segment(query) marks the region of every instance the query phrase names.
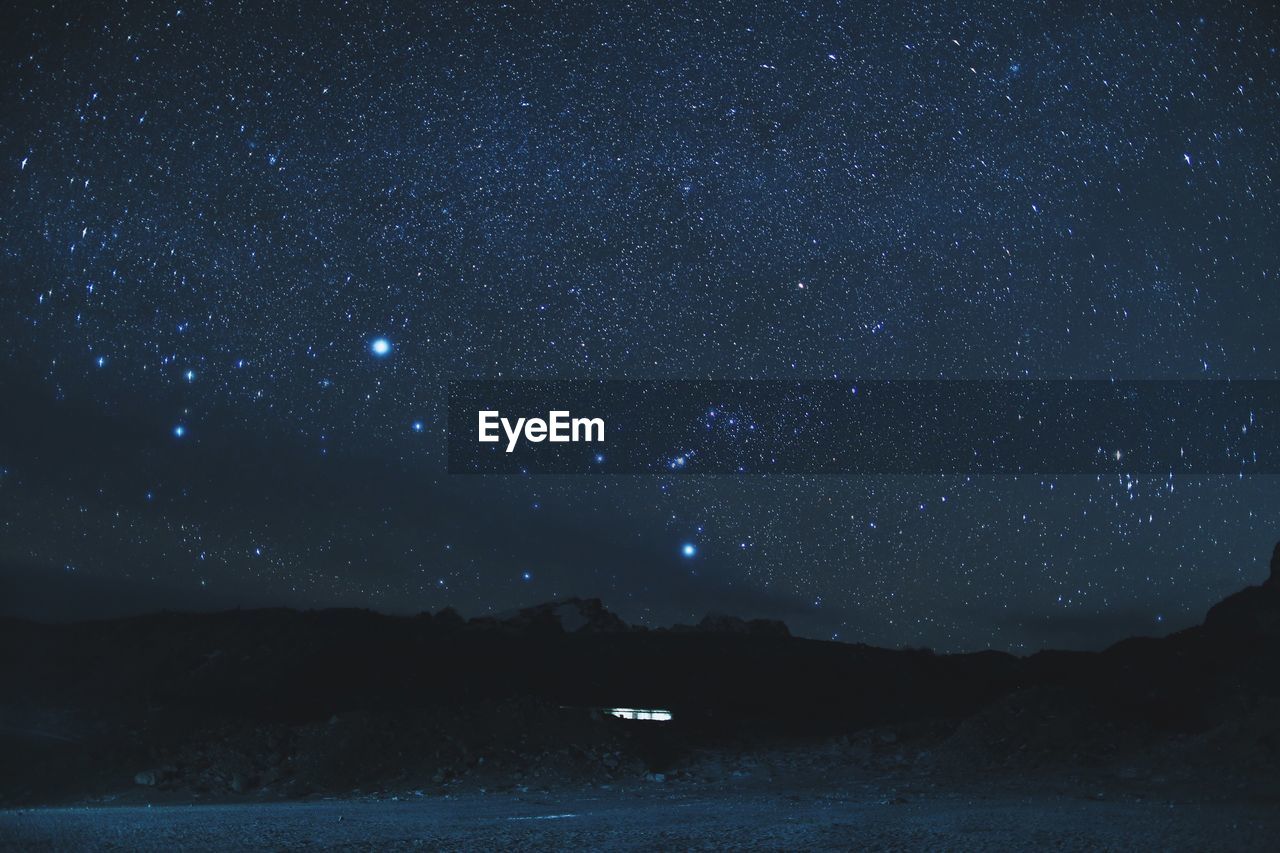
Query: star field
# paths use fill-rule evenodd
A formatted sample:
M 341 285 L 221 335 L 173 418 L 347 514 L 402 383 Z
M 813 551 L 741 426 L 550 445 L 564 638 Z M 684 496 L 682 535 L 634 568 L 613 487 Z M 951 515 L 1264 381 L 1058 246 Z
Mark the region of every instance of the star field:
M 0 445 L 0 576 L 32 603 L 21 612 L 84 615 L 147 606 L 347 605 L 407 612 L 453 605 L 469 616 L 568 595 L 598 596 L 629 621 L 669 625 L 715 610 L 781 618 L 805 636 L 948 649 L 1088 646 L 1192 624 L 1224 593 L 1259 579 L 1280 527 L 1280 494 L 1272 477 L 450 477 L 444 474 L 444 382 L 463 378 L 1280 378 L 1280 20 L 1268 3 L 1140 3 L 1082 12 L 1070 5 L 985 2 L 969 4 L 599 3 L 90 3 L 18 8 L 5 28 L 0 136 L 0 376 L 7 404 Z

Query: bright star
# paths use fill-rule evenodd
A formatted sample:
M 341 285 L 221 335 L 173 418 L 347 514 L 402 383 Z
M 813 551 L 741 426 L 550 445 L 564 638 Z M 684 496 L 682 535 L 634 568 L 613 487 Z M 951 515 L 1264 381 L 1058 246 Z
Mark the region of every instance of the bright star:
M 370 349 L 373 354 L 378 357 L 385 357 L 391 353 L 393 347 L 391 342 L 386 337 L 379 337 L 372 340 L 370 344 Z
M 424 428 L 424 423 L 421 421 L 414 421 L 411 428 L 415 432 L 423 432 Z
M 686 558 L 693 558 L 697 553 L 697 549 L 696 545 L 690 542 L 682 544 L 681 551 L 682 555 Z
M 178 438 L 182 438 L 186 432 L 185 426 L 181 425 L 176 425 L 172 431 L 174 436 Z

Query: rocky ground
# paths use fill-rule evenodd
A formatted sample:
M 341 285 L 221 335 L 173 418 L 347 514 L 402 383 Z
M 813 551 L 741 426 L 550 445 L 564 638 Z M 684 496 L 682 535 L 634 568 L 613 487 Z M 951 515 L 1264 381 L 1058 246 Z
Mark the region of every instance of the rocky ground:
M 245 804 L 314 799 L 434 800 L 492 794 L 534 796 L 596 790 L 637 790 L 655 786 L 715 793 L 729 788 L 784 791 L 826 784 L 846 790 L 872 786 L 891 799 L 903 792 L 1038 790 L 1078 799 L 1106 799 L 1114 795 L 1145 801 L 1247 802 L 1280 805 L 1280 780 L 1273 757 L 1257 748 L 1280 735 L 1280 705 L 1267 705 L 1200 733 L 1172 736 L 1106 727 L 1064 740 L 1061 731 L 1087 731 L 1052 693 L 1039 696 L 1015 696 L 965 720 L 875 727 L 836 737 L 724 737 L 709 745 L 705 736 L 691 739 L 656 722 L 626 722 L 577 710 L 509 702 L 476 707 L 452 716 L 355 713 L 297 726 L 221 726 L 183 733 L 168 746 L 151 732 L 142 736 L 153 747 L 135 751 L 132 765 L 123 757 L 83 756 L 100 762 L 97 778 L 86 778 L 74 755 L 93 746 L 45 741 L 36 749 L 8 753 L 25 763 L 29 801 L 75 805 Z
M 1204 625 L 1162 638 L 1134 638 L 1097 653 L 939 655 L 791 638 L 780 624 L 719 618 L 668 632 L 630 629 L 596 602 L 563 602 L 468 624 L 452 612 L 400 619 L 359 611 L 251 611 L 201 615 L 171 614 L 60 627 L 9 621 L 0 640 L 0 836 L 15 847 L 236 847 L 329 843 L 359 846 L 544 846 L 987 847 L 1262 849 L 1280 824 L 1280 551 L 1277 547 L 1269 580 L 1231 596 L 1208 612 Z M 602 710 L 613 705 L 668 708 L 671 722 L 620 721 Z
M 1048 781 L 1085 793 L 1098 786 L 1145 786 L 1149 798 L 1173 796 L 1184 789 L 1211 785 L 1217 797 L 1280 802 L 1277 746 L 1280 742 L 1280 700 L 1262 700 L 1201 731 L 1175 733 L 1099 719 L 1062 691 L 1044 688 L 1017 692 L 966 718 L 870 727 L 837 736 L 805 737 L 739 731 L 718 736 L 685 731 L 662 722 L 625 722 L 603 714 L 531 700 L 488 702 L 450 710 L 353 711 L 312 722 L 290 724 L 216 718 L 200 723 L 161 709 L 132 718 L 127 738 L 113 725 L 96 734 L 89 723 L 64 720 L 63 731 L 78 732 L 76 739 L 10 731 L 0 738 L 13 765 L 0 805 L 267 802 L 321 796 L 434 797 L 491 792 L 523 794 L 655 781 L 713 786 L 745 780 L 776 781 L 785 778 L 826 778 L 851 783 L 874 779 L 900 779 L 952 789 L 968 778 L 992 785 L 1018 779 L 1040 788 Z
M 1196 850 L 1270 850 L 1280 824 L 1280 811 L 1273 802 L 1221 798 L 1214 792 L 1140 780 L 1039 779 L 1035 784 L 919 776 L 909 773 L 853 778 L 813 772 L 806 757 L 767 754 L 726 763 L 723 756 L 709 756 L 688 773 L 542 790 L 518 788 L 499 792 L 477 789 L 440 794 L 417 792 L 283 802 L 244 802 L 214 804 L 116 805 L 0 810 L 0 849 L 43 850 L 78 849 L 124 850 L 337 848 L 356 850 L 417 849 L 807 849 L 911 849 Z

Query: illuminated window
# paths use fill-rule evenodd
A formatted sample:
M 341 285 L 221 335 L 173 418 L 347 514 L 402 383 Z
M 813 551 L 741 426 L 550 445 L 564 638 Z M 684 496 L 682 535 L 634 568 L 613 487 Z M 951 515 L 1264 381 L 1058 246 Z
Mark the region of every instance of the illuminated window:
M 650 709 L 622 708 L 604 708 L 605 713 L 620 719 L 631 720 L 660 721 L 672 721 L 672 715 L 670 711 L 665 709 Z

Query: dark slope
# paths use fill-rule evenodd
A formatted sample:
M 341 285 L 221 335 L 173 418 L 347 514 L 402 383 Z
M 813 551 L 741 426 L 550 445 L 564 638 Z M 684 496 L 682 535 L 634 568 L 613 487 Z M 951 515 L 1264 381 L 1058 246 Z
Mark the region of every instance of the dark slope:
M 1044 652 L 1022 659 L 999 653 L 939 655 L 792 638 L 781 624 L 714 616 L 698 626 L 656 631 L 630 629 L 596 601 L 569 600 L 466 623 L 452 611 L 401 618 L 354 610 L 303 612 L 281 609 L 150 616 L 53 626 L 8 619 L 0 625 L 3 735 L 13 757 L 0 776 L 4 799 L 26 801 L 86 796 L 138 783 L 182 790 L 282 795 L 398 784 L 437 784 L 479 773 L 499 785 L 525 779 L 535 766 L 561 776 L 642 773 L 645 765 L 672 764 L 694 749 L 732 744 L 737 749 L 818 736 L 852 736 L 875 727 L 931 732 L 938 756 L 978 767 L 1102 764 L 1133 752 L 1207 740 L 1206 753 L 1249 755 L 1249 773 L 1274 774 L 1280 763 L 1280 551 L 1278 545 L 1267 583 L 1235 593 L 1211 610 L 1203 625 L 1160 639 L 1132 638 L 1099 653 Z M 623 724 L 588 710 L 615 705 L 671 709 L 671 724 Z

